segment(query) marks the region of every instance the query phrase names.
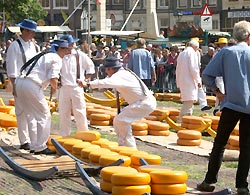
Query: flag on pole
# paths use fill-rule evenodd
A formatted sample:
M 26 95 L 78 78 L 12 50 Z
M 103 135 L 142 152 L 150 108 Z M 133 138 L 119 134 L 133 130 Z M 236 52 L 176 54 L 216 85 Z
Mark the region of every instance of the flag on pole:
M 101 4 L 101 0 L 97 0 L 95 1 L 99 4 Z

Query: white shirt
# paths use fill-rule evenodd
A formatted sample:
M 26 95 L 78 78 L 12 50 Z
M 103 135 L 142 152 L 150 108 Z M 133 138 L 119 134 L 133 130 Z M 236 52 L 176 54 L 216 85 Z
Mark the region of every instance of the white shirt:
M 7 73 L 8 77 L 13 78 L 15 78 L 19 76 L 21 67 L 23 66 L 25 62 L 23 62 L 23 55 L 19 45 L 17 41 L 13 41 L 15 42 L 12 42 L 7 51 L 6 62 Z M 26 42 L 19 36 L 18 38 L 21 42 L 26 57 L 26 61 L 27 61 L 36 55 L 36 50 L 33 42 L 31 41 Z
M 67 85 L 70 86 L 77 86 L 78 84 L 76 83 L 77 75 L 77 67 L 76 54 L 76 50 L 74 49 L 73 49 L 71 54 L 64 56 L 62 64 L 61 75 L 61 81 L 63 86 Z M 93 61 L 84 53 L 81 51 L 77 50 L 79 57 L 80 73 L 80 80 L 84 80 L 85 78 L 85 73 L 88 74 L 93 74 L 95 73 L 95 69 Z
M 62 59 L 58 54 L 54 53 L 48 53 L 46 54 L 40 58 L 34 67 L 31 72 L 27 77 L 28 78 L 32 80 L 44 88 L 49 84 L 51 78 L 59 78 L 60 68 L 61 70 L 62 64 Z M 26 69 L 26 73 L 29 69 L 29 68 L 28 66 Z

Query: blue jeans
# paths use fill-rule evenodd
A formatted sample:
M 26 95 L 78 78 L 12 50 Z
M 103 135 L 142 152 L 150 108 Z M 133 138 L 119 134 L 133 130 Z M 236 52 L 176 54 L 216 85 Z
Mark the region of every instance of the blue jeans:
M 239 140 L 240 153 L 238 161 L 238 166 L 236 176 L 236 188 L 247 188 L 248 184 L 247 179 L 249 170 L 250 162 L 250 114 L 247 114 L 232 110 L 227 108 L 223 108 L 222 112 L 218 126 L 217 133 L 209 160 L 208 169 L 207 174 L 206 172 L 205 182 L 209 184 L 215 183 L 217 182 L 218 172 L 220 168 L 222 162 L 226 144 L 230 135 L 238 121 L 240 121 L 239 128 L 240 137 Z

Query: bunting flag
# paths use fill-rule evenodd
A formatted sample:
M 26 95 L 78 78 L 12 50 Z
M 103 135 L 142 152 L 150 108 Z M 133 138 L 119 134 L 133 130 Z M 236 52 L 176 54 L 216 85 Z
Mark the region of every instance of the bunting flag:
M 97 0 L 95 1 L 99 4 L 101 4 L 101 0 Z

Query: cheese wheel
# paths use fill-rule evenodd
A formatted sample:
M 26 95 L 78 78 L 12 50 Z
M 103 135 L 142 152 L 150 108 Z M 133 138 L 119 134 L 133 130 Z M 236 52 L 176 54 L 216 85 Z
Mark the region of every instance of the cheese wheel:
M 182 194 L 186 193 L 187 189 L 187 188 L 186 184 L 151 184 L 151 193 L 154 194 L 161 195 L 165 195 L 166 193 L 170 195 L 178 194 Z
M 234 146 L 239 147 L 239 136 L 234 136 L 232 135 L 230 136 L 228 141 L 230 145 Z
M 91 162 L 99 163 L 99 159 L 102 154 L 108 154 L 106 153 L 111 152 L 109 149 L 105 148 L 100 148 L 100 149 L 92 151 L 91 150 L 88 157 Z
M 113 186 L 112 191 L 112 195 L 141 195 L 146 193 L 150 193 L 151 191 L 151 189 L 149 185 L 142 185 L 138 186 Z
M 177 121 L 179 116 L 177 115 L 169 115 L 169 118 L 175 122 Z
M 158 131 L 160 130 L 149 130 L 148 133 L 149 135 L 162 136 L 169 136 L 170 135 L 170 131 L 168 130 Z
M 181 184 L 186 182 L 188 178 L 188 176 L 186 172 L 184 171 L 178 171 L 160 170 L 161 171 L 157 170 L 159 171 L 154 171 L 150 172 L 151 179 L 151 183 L 156 184 Z
M 109 126 L 110 122 L 109 120 L 97 121 L 99 120 L 90 120 L 90 125 L 101 126 Z
M 108 148 L 113 146 L 114 147 L 118 146 L 118 142 L 109 141 L 107 142 L 102 142 L 100 146 L 103 148 Z
M 56 147 L 55 149 L 54 145 L 47 145 L 48 149 L 50 149 L 52 151 L 56 152 Z
M 138 169 L 139 172 L 149 173 L 153 171 L 170 171 L 166 166 L 156 165 L 142 165 L 144 166 L 140 166 Z
M 92 144 L 102 146 L 102 144 L 107 143 L 109 143 L 109 140 L 104 138 L 100 138 L 99 140 L 95 140 L 90 143 Z
M 189 123 L 183 122 L 181 123 L 181 127 L 185 128 L 189 128 Z
M 72 148 L 75 144 L 83 142 L 81 141 L 83 140 L 75 139 L 71 139 L 73 140 L 68 140 L 63 143 L 63 146 L 67 151 L 72 152 Z
M 165 115 L 165 116 L 169 114 L 169 110 L 166 108 L 157 108 L 152 112 L 149 114 L 155 116 L 160 116 Z
M 0 125 L 2 127 L 17 127 L 17 124 L 16 117 L 13 117 L 7 114 L 2 118 L 1 116 Z M 5 114 L 4 112 L 3 114 Z
M 169 124 L 160 122 L 156 122 L 148 124 L 148 129 L 151 130 L 159 130 L 160 131 L 165 130 L 169 130 Z
M 130 158 L 131 155 L 136 153 L 137 154 L 148 154 L 148 153 L 144 151 L 132 150 L 122 150 L 118 153 L 121 155 L 129 156 Z
M 114 173 L 126 173 L 135 174 L 139 172 L 135 169 L 130 167 L 116 166 L 109 166 L 107 167 L 103 167 L 105 168 L 101 169 L 100 175 L 103 180 L 106 181 L 111 182 L 111 178 Z
M 193 140 L 201 139 L 202 135 L 201 132 L 193 130 L 179 130 L 177 133 L 178 138 L 182 139 Z
M 122 159 L 124 160 L 124 164 L 123 162 L 120 166 L 124 166 L 126 167 L 130 166 L 131 162 L 131 161 L 130 157 L 126 156 L 118 155 L 120 154 L 113 152 L 111 152 L 100 156 L 99 161 L 99 165 L 104 166 L 106 166 L 112 163 L 117 161 L 117 160 Z
M 129 151 L 133 150 L 134 151 L 139 151 L 135 148 L 126 146 L 117 146 L 113 147 L 110 147 L 110 150 L 116 152 L 120 153 L 118 152 L 125 150 Z
M 140 173 L 131 174 L 125 173 L 116 173 L 111 176 L 111 182 L 113 185 L 120 186 L 130 186 L 135 185 L 133 186 L 142 185 L 148 185 L 150 183 L 150 179 L 151 179 L 149 174 L 147 173 L 142 173 L 142 172 Z
M 75 154 L 76 154 L 80 155 L 81 154 L 81 150 L 84 148 L 91 146 L 91 143 L 82 141 L 82 142 L 77 143 L 74 145 L 73 145 L 72 149 L 72 153 Z
M 143 118 L 147 119 L 145 120 L 155 121 L 159 121 L 158 117 L 156 116 L 147 116 Z
M 135 131 L 147 130 L 148 128 L 148 124 L 143 122 L 134 122 L 130 125 L 132 126 L 132 130 Z
M 110 118 L 112 117 L 108 114 L 97 113 L 94 113 L 90 114 L 90 120 L 100 121 L 104 121 L 112 119 Z
M 76 132 L 75 137 L 75 138 L 80 139 L 84 141 L 86 141 L 90 142 L 95 141 L 100 139 L 101 135 L 99 132 L 95 131 L 78 131 L 80 132 Z
M 182 118 L 182 122 L 194 124 L 202 124 L 203 121 L 211 121 L 209 122 L 213 121 L 210 119 L 206 119 L 202 117 L 196 116 L 183 116 Z
M 192 140 L 182 139 L 178 138 L 177 140 L 177 144 L 183 146 L 199 146 L 201 143 L 201 139 L 196 140 Z
M 111 193 L 112 191 L 113 184 L 110 182 L 106 182 L 108 181 L 101 180 L 100 183 L 100 187 L 102 191 L 106 192 Z
M 212 120 L 212 125 L 218 125 L 220 118 L 219 116 L 215 116 L 207 115 L 208 116 L 203 116 L 203 118 L 210 119 Z
M 155 165 L 159 165 L 161 162 L 161 157 L 159 155 L 147 154 L 132 154 L 130 158 L 131 158 L 131 163 L 137 165 L 141 165 L 140 163 L 140 159 L 143 158 L 148 164 Z
M 59 143 L 60 144 L 63 146 L 64 142 L 65 142 L 69 140 L 77 140 L 75 138 L 71 137 L 61 137 L 63 138 L 58 138 L 57 140 Z
M 56 140 L 60 138 L 62 138 L 62 136 L 58 135 L 50 135 L 50 136 L 47 142 L 48 145 L 53 145 L 51 141 L 52 138 Z
M 138 130 L 134 131 L 133 129 L 132 134 L 132 135 L 137 136 L 144 136 L 148 135 L 148 130 Z
M 96 151 L 100 149 L 100 146 L 96 145 L 91 145 L 91 147 L 85 148 L 81 150 L 81 158 L 86 159 L 88 159 L 90 151 L 91 152 L 92 151 Z
M 9 99 L 9 105 L 11 106 L 15 106 L 15 102 L 14 98 L 10 98 L 12 99 Z
M 0 112 L 7 113 L 9 113 L 10 110 L 14 108 L 14 106 L 0 106 Z

